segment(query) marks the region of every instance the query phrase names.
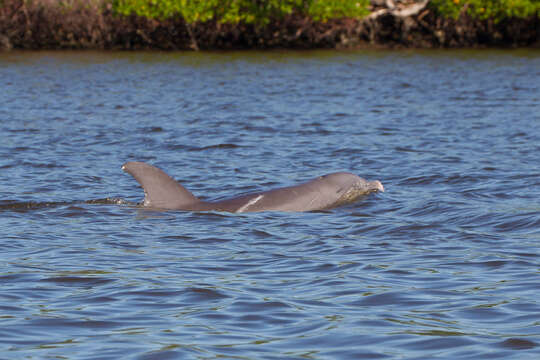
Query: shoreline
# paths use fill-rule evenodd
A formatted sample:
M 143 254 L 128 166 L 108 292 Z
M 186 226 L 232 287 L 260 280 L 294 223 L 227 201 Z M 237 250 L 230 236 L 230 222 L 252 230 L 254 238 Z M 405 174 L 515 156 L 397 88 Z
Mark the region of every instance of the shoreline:
M 436 48 L 540 48 L 540 20 L 537 15 L 526 18 L 508 18 L 497 22 L 491 19 L 483 20 L 473 19 L 464 12 L 456 19 L 438 16 L 425 0 L 396 8 L 379 7 L 362 19 L 344 18 L 325 21 L 315 21 L 304 15 L 291 14 L 263 26 L 243 23 L 227 24 L 211 21 L 189 24 L 181 19 L 158 20 L 137 16 L 116 16 L 110 4 L 103 8 L 97 2 L 84 6 L 74 6 L 67 10 L 58 6 L 38 4 L 30 5 L 21 0 L 8 0 L 0 9 L 0 50 L 22 49 L 39 50 L 89 49 L 96 50 L 198 50 L 299 49 L 412 48 L 425 49 Z

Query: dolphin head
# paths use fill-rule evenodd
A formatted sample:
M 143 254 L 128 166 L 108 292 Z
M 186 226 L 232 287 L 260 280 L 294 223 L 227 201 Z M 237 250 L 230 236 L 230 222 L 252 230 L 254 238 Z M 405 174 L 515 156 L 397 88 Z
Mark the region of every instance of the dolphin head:
M 336 194 L 339 198 L 335 205 L 340 205 L 356 201 L 360 197 L 373 192 L 384 192 L 384 188 L 381 182 L 377 180 L 371 181 L 366 180 L 354 174 L 346 172 L 339 172 L 326 175 L 321 178 L 326 184 L 335 190 Z

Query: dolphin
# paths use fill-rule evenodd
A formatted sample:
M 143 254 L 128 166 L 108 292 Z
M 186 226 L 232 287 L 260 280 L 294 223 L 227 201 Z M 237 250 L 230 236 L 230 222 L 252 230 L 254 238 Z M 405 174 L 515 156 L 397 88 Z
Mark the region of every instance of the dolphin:
M 144 190 L 145 195 L 142 205 L 153 209 L 199 211 L 219 211 L 236 213 L 270 211 L 297 212 L 324 210 L 353 202 L 363 196 L 373 192 L 384 191 L 384 187 L 379 180 L 367 181 L 354 174 L 346 172 L 339 172 L 321 176 L 302 184 L 242 195 L 228 199 L 210 202 L 201 200 L 164 172 L 155 166 L 142 162 L 126 162 L 121 169 L 132 175 Z

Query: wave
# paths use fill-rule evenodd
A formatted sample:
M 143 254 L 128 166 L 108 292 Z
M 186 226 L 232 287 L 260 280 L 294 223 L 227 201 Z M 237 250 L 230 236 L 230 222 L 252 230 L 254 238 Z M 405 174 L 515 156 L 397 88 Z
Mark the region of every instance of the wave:
M 0 211 L 14 211 L 23 212 L 42 209 L 45 208 L 55 208 L 65 206 L 85 204 L 94 205 L 121 205 L 134 206 L 138 203 L 129 202 L 121 198 L 100 198 L 102 199 L 97 199 L 73 201 L 49 201 L 45 202 L 33 201 L 4 200 L 0 200 Z

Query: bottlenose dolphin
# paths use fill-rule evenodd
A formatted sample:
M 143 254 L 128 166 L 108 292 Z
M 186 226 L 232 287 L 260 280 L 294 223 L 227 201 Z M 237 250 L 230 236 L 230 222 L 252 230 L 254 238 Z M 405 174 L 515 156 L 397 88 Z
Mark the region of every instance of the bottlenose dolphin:
M 367 181 L 353 174 L 345 172 L 339 172 L 321 176 L 305 183 L 288 187 L 284 187 L 262 192 L 252 193 L 228 199 L 211 202 L 201 200 L 164 172 L 156 167 L 142 162 L 127 162 L 121 168 L 134 177 L 144 190 L 145 198 L 141 205 L 155 209 L 199 211 L 222 211 L 238 213 L 246 212 L 277 211 L 295 212 L 300 211 L 313 211 L 327 209 L 353 202 L 363 195 L 379 191 L 383 192 L 384 188 L 380 181 Z

